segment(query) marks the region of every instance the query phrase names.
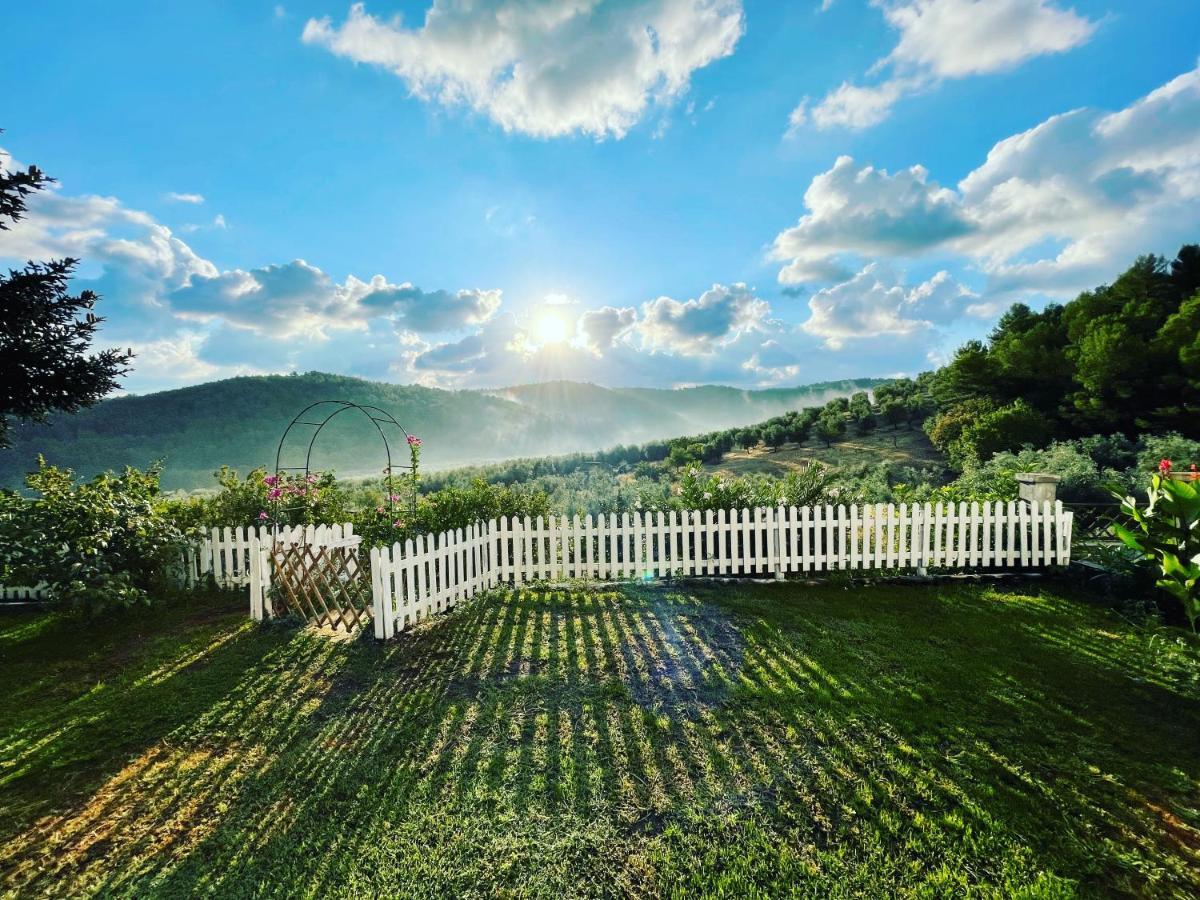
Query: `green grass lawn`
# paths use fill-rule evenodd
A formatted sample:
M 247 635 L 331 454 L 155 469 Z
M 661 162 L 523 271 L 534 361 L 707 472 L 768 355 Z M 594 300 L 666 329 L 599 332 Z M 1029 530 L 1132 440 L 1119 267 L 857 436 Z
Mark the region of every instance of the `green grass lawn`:
M 1124 894 L 1185 897 L 1200 893 L 1200 645 L 1178 632 L 1142 630 L 1058 587 L 1023 581 L 1010 589 L 984 585 L 698 585 L 504 594 L 479 602 L 387 645 L 249 623 L 241 604 L 215 598 L 94 625 L 44 614 L 7 614 L 0 619 L 0 886 L 10 894 L 163 896 L 576 895 L 1049 896 Z

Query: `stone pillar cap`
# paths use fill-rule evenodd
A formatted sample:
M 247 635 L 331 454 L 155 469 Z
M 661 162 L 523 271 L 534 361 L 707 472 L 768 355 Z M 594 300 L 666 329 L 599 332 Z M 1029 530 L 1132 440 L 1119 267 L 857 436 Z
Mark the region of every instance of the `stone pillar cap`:
M 1014 476 L 1018 482 L 1029 483 L 1057 483 L 1061 480 L 1060 476 L 1046 473 L 1018 473 Z

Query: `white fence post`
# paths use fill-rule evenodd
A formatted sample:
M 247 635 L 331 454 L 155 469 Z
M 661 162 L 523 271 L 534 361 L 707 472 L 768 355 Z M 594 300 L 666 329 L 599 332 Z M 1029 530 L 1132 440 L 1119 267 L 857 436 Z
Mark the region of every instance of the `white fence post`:
M 264 596 L 264 588 L 262 583 L 263 573 L 260 558 L 260 542 L 258 536 L 252 533 L 249 543 L 249 559 L 250 579 L 249 590 L 250 612 L 251 619 L 255 621 L 262 621 L 264 616 L 263 602 Z
M 377 639 L 386 639 L 387 633 L 385 621 L 386 609 L 391 604 L 385 604 L 383 585 L 383 565 L 381 557 L 383 548 L 370 548 L 369 552 L 372 598 L 372 615 L 374 626 L 374 632 Z

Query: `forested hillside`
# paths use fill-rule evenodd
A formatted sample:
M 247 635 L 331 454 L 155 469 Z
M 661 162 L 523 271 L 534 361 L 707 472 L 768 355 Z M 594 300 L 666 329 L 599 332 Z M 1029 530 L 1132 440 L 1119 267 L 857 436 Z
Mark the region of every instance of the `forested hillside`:
M 72 415 L 58 415 L 43 425 L 13 425 L 12 448 L 0 453 L 0 483 L 16 487 L 41 452 L 49 462 L 86 474 L 165 459 L 164 484 L 167 488 L 212 487 L 214 470 L 225 464 L 241 470 L 273 465 L 276 443 L 287 424 L 305 405 L 319 399 L 344 399 L 385 409 L 425 441 L 425 464 L 429 470 L 516 457 L 588 450 L 744 424 L 873 386 L 878 379 L 860 379 L 787 389 L 745 391 L 721 386 L 676 390 L 614 390 L 593 385 L 560 382 L 495 391 L 451 391 L 373 382 L 330 374 L 310 373 L 303 375 L 242 377 L 177 390 L 108 400 Z M 346 475 L 378 474 L 385 462 L 381 446 L 370 422 L 346 414 L 327 427 L 314 451 L 313 464 Z
M 1129 438 L 1171 432 L 1200 438 L 1200 245 L 1186 245 L 1172 261 L 1152 255 L 1142 257 L 1112 283 L 1084 292 L 1066 305 L 1050 304 L 1038 313 L 1023 304 L 1013 305 L 1001 318 L 987 341 L 971 341 L 962 347 L 948 365 L 913 382 L 898 382 L 881 395 L 916 393 L 930 397 L 937 412 L 925 422 L 928 436 L 959 467 L 987 459 L 994 453 L 1027 445 L 1042 446 L 1053 440 L 1115 434 Z

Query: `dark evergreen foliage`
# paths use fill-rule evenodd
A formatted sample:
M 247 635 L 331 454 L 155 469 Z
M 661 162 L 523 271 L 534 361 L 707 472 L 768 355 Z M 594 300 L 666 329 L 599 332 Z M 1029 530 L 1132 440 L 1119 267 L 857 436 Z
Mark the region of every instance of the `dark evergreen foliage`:
M 23 268 L 0 276 L 0 446 L 9 446 L 9 418 L 40 422 L 52 411 L 72 413 L 94 404 L 118 387 L 118 378 L 128 371 L 132 353 L 112 349 L 89 353 L 98 326 L 103 320 L 91 312 L 99 298 L 91 290 L 71 295 L 67 285 L 79 260 L 67 258 L 43 263 L 30 262 Z M 24 217 L 28 197 L 52 181 L 32 165 L 25 172 L 0 170 L 0 230 Z

